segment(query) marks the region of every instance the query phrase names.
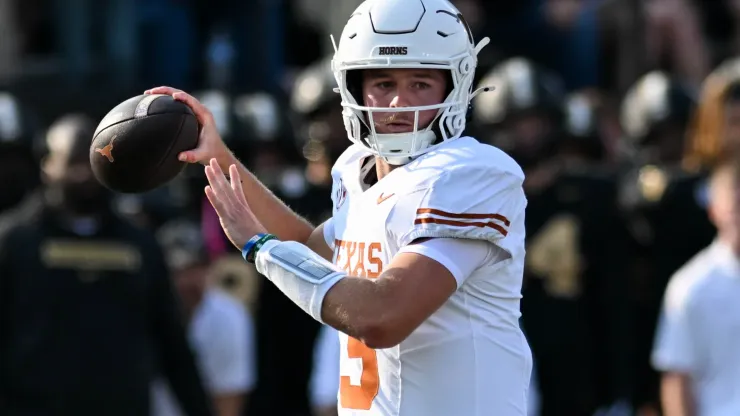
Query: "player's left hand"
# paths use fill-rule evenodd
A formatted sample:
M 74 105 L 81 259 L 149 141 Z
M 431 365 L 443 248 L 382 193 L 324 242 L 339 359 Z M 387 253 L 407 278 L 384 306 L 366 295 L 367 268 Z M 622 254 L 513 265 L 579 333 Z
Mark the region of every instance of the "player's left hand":
M 228 238 L 240 251 L 249 239 L 257 234 L 266 232 L 266 230 L 251 211 L 243 192 L 239 172 L 234 164 L 229 167 L 230 180 L 227 179 L 215 159 L 211 159 L 209 164 L 204 168 L 209 184 L 204 190 L 210 202 L 219 216 L 221 225 Z

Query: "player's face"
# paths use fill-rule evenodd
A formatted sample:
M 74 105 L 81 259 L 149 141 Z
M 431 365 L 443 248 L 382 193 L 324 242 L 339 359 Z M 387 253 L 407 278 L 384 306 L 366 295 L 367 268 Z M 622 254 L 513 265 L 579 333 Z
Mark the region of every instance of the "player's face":
M 400 108 L 433 105 L 442 103 L 445 98 L 446 86 L 446 79 L 443 70 L 425 69 L 373 69 L 363 71 L 362 93 L 365 106 L 372 107 L 383 107 Z M 411 111 L 392 113 L 373 113 L 371 122 L 374 123 L 376 132 L 382 134 L 405 133 L 414 131 L 414 123 L 415 113 Z M 435 109 L 419 112 L 418 130 L 428 127 L 439 111 Z

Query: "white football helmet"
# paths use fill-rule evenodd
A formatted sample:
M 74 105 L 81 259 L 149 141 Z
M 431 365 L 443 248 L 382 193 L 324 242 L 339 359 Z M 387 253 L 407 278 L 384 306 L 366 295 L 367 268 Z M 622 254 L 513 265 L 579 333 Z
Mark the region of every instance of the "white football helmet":
M 332 68 L 342 100 L 344 123 L 350 140 L 366 147 L 373 153 L 382 157 L 390 164 L 402 165 L 427 152 L 444 141 L 458 138 L 464 132 L 470 100 L 480 92 L 491 90 L 488 86 L 472 92 L 478 52 L 490 41 L 486 37 L 475 46 L 471 30 L 460 12 L 448 0 L 366 0 L 351 15 L 344 29 L 332 61 Z M 398 108 L 367 107 L 359 95 L 360 86 L 353 82 L 360 77 L 348 77 L 349 71 L 381 68 L 391 69 L 412 68 L 439 69 L 450 71 L 451 86 L 449 94 L 443 102 L 435 105 Z M 373 113 L 414 112 L 414 130 L 408 133 L 378 134 L 370 121 Z M 436 118 L 427 126 L 418 126 L 419 113 L 426 110 L 438 110 Z

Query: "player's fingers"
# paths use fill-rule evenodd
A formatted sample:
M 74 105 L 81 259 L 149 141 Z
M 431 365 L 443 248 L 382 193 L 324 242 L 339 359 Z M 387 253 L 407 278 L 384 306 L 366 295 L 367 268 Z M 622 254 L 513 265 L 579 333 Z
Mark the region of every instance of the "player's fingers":
M 221 219 L 228 215 L 228 211 L 225 205 L 221 199 L 216 194 L 213 189 L 210 185 L 205 187 L 205 193 L 209 201 L 215 210 L 217 214 Z
M 182 91 L 179 91 L 172 94 L 173 99 L 183 102 L 187 105 L 192 109 L 201 125 L 205 125 L 211 123 L 213 120 L 211 112 L 201 103 L 194 97 Z
M 162 94 L 171 95 L 175 100 L 182 101 L 192 109 L 201 124 L 204 124 L 208 121 L 212 121 L 212 115 L 208 109 L 194 97 L 179 89 L 165 86 L 161 86 L 145 91 L 145 94 Z
M 208 181 L 211 187 L 219 198 L 225 198 L 231 191 L 230 187 L 227 192 L 224 188 L 229 186 L 223 184 L 225 180 L 222 173 L 217 173 L 211 165 L 207 165 L 205 168 L 205 173 Z
M 200 162 L 206 165 L 210 162 L 207 159 L 208 152 L 204 149 L 200 147 L 179 153 L 178 158 L 180 161 L 190 163 L 196 163 Z
M 222 177 L 220 179 L 213 171 L 211 167 L 207 166 L 205 169 L 211 191 L 216 201 L 210 201 L 213 203 L 217 201 L 219 204 L 219 216 L 222 218 L 230 218 L 236 215 L 234 211 L 238 210 L 238 206 L 234 203 L 234 199 L 231 194 L 232 192 L 229 186 L 222 183 L 226 179 Z
M 242 185 L 242 181 L 236 165 L 232 164 L 229 168 L 229 172 L 230 176 L 231 186 L 235 194 L 237 200 L 245 206 L 249 206 L 246 200 L 243 190 Z
M 182 152 L 178 155 L 178 159 L 183 162 L 192 163 L 196 163 L 198 160 L 196 156 L 196 152 L 192 150 L 190 151 L 186 151 Z
M 234 193 L 226 178 L 215 159 L 211 159 L 210 164 L 205 169 L 208 180 L 211 186 L 219 198 L 232 205 L 234 205 L 235 200 Z
M 159 86 L 161 87 L 156 87 L 145 91 L 144 93 L 147 94 L 161 94 L 172 95 L 178 92 L 182 92 L 180 91 L 182 90 L 171 87 L 165 86 Z

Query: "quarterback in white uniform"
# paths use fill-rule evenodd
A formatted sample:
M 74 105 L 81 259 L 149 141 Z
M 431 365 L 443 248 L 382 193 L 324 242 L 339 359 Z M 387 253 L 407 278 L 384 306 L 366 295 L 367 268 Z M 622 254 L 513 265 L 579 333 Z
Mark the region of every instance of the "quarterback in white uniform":
M 342 100 L 344 122 L 352 144 L 333 167 L 333 218 L 316 228 L 308 224 L 278 200 L 232 156 L 219 137 L 208 109 L 188 94 L 165 86 L 146 91 L 151 94 L 169 94 L 191 106 L 203 125 L 198 148 L 181 154 L 181 160 L 205 163 L 209 186 L 204 190 L 220 217 L 226 235 L 251 263 L 297 305 L 320 322 L 340 331 L 341 358 L 338 409 L 339 415 L 422 416 L 527 415 L 527 393 L 531 370 L 531 352 L 518 324 L 524 257 L 524 216 L 527 202 L 522 187 L 524 176 L 518 165 L 502 151 L 463 135 L 471 98 L 480 91 L 471 90 L 479 51 L 489 39 L 476 44 L 462 14 L 446 0 L 367 0 L 350 16 L 331 64 Z

